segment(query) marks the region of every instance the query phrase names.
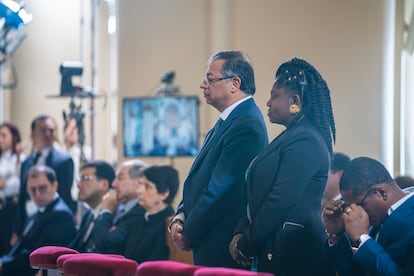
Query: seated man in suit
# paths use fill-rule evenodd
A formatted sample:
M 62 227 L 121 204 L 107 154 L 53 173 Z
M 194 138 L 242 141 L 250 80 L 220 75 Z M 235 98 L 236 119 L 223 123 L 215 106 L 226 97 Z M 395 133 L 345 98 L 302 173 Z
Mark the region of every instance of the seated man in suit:
M 91 235 L 96 219 L 102 209 L 102 201 L 103 197 L 112 187 L 112 183 L 115 177 L 115 171 L 111 165 L 104 161 L 97 160 L 89 162 L 82 166 L 78 183 L 79 192 L 78 195 L 79 200 L 87 204 L 89 208 L 83 216 L 78 232 L 74 240 L 70 244 L 69 246 L 81 252 L 91 252 L 94 239 Z
M 56 130 L 56 124 L 53 118 L 47 115 L 41 115 L 32 120 L 31 126 L 31 137 L 33 145 L 33 153 L 21 164 L 20 181 L 21 185 L 20 186 L 18 208 L 18 214 L 15 226 L 14 227 L 15 233 L 21 232 L 24 222 L 28 216 L 32 215 L 36 210 L 34 205 L 27 193 L 27 174 L 30 168 L 35 165 L 45 165 L 53 169 L 56 175 L 58 184 L 59 182 L 58 192 L 61 197 L 74 213 L 76 205 L 71 196 L 71 189 L 73 184 L 74 172 L 74 164 L 72 158 L 68 155 L 62 152 L 56 147 L 54 146 Z
M 38 209 L 36 213 L 27 219 L 23 231 L 14 245 L 8 254 L 0 258 L 0 276 L 13 275 L 13 276 L 22 275 L 34 275 L 36 271 L 30 268 L 29 259 L 29 255 L 35 249 L 47 245 L 55 245 L 66 246 L 73 238 L 76 232 L 73 214 L 70 209 L 57 192 L 58 186 L 55 172 L 50 168 L 46 166 L 34 166 L 29 170 L 27 180 L 27 191 Z
M 92 234 L 94 237 L 94 251 L 102 253 L 122 254 L 125 250 L 128 234 L 134 225 L 143 223 L 145 210 L 138 202 L 137 195 L 137 191 L 139 183 L 140 169 L 145 166 L 145 163 L 139 160 L 130 160 L 122 163 L 118 169 L 113 184 L 113 188 L 104 197 L 102 203 L 102 211 L 96 220 Z
M 325 203 L 323 211 L 323 219 L 329 239 L 324 249 L 339 275 L 414 275 L 414 194 L 406 194 L 394 181 L 387 170 L 379 161 L 366 157 L 359 157 L 351 161 L 349 166 L 345 168 L 340 181 L 340 188 L 343 200 L 332 200 Z

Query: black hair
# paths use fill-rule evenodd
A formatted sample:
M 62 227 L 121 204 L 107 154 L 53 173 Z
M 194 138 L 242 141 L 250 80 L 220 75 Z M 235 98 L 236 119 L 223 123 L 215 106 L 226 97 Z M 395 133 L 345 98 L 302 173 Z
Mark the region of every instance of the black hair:
M 297 58 L 294 58 L 282 64 L 277 70 L 275 75 L 276 85 L 278 87 L 284 87 L 293 92 L 298 94 L 302 102 L 302 112 L 313 124 L 317 128 L 318 128 L 326 142 L 330 153 L 332 153 L 332 145 L 336 139 L 336 131 L 329 88 L 328 87 L 326 82 L 315 68 L 305 60 Z
M 168 165 L 150 165 L 152 166 L 145 167 L 141 170 L 141 174 L 147 178 L 150 181 L 155 184 L 158 193 L 164 193 L 169 191 L 169 196 L 163 201 L 168 204 L 171 204 L 177 192 L 179 184 L 179 176 L 178 171 L 174 168 Z
M 47 121 L 45 120 L 50 119 L 52 118 L 48 115 L 40 115 L 36 117 L 32 120 L 31 125 L 31 129 L 32 133 L 34 131 L 36 127 L 36 123 L 39 121 Z
M 83 165 L 80 169 L 81 170 L 88 168 L 94 168 L 95 170 L 95 175 L 99 181 L 103 179 L 108 180 L 109 186 L 111 189 L 112 187 L 112 183 L 115 178 L 115 173 L 114 168 L 110 164 L 105 161 L 101 160 L 93 160 Z
M 359 195 L 373 186 L 379 184 L 384 183 L 389 184 L 394 183 L 393 179 L 387 169 L 378 161 L 374 159 L 367 157 L 359 157 L 352 160 L 344 170 L 340 180 L 340 191 L 351 190 L 354 195 Z
M 12 147 L 11 149 L 12 153 L 17 154 L 17 147 L 18 145 L 21 141 L 21 136 L 18 128 L 14 123 L 10 122 L 3 122 L 0 126 L 0 128 L 5 127 L 10 131 L 12 139 Z M 2 152 L 0 148 L 0 156 L 1 156 L 3 152 Z
M 254 95 L 256 90 L 254 72 L 249 56 L 245 52 L 238 50 L 223 50 L 219 51 L 209 58 L 208 64 L 215 60 L 223 60 L 224 62 L 222 67 L 222 71 L 223 77 L 228 77 L 235 76 L 240 78 L 241 82 L 240 86 L 240 90 L 250 95 Z
M 334 152 L 332 155 L 330 169 L 332 173 L 335 173 L 339 171 L 342 171 L 348 166 L 351 159 L 349 156 L 343 153 L 339 152 Z

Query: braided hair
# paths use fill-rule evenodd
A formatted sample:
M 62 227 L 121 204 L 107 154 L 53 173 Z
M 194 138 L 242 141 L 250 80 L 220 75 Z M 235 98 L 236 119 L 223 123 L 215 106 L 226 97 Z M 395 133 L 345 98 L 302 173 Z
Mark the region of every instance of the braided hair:
M 332 154 L 332 144 L 336 139 L 336 131 L 329 89 L 326 82 L 315 68 L 305 60 L 297 58 L 294 58 L 282 64 L 278 69 L 275 76 L 276 86 L 286 88 L 294 93 L 297 93 L 301 99 L 302 103 L 303 113 L 321 133 L 328 147 L 330 153 Z

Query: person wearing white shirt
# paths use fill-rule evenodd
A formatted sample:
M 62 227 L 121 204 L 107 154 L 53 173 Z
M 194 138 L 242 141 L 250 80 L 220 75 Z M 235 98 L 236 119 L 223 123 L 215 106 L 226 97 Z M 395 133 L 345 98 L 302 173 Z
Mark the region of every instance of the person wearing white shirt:
M 19 174 L 21 162 L 24 160 L 25 156 L 21 151 L 20 147 L 21 139 L 19 130 L 16 125 L 10 122 L 5 122 L 0 125 L 0 222 L 2 226 L 0 229 L 0 255 L 7 252 L 10 248 L 10 240 L 12 231 L 11 226 L 14 219 L 17 208 L 18 196 L 20 184 Z

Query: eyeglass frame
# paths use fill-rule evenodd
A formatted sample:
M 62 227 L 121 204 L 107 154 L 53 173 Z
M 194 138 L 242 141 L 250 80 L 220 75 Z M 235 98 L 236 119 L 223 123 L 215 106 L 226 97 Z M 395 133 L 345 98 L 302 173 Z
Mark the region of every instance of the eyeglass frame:
M 377 187 L 373 186 L 375 187 L 372 187 L 369 189 L 368 190 L 362 199 L 357 203 L 355 204 L 359 206 L 364 206 L 362 205 L 366 202 L 365 201 L 371 193 L 377 189 Z
M 203 77 L 202 80 L 203 83 L 208 86 L 213 83 L 218 81 L 230 79 L 235 77 L 237 77 L 233 75 L 231 76 L 226 76 L 213 79 L 208 79 L 207 77 Z
M 40 194 L 45 194 L 49 187 L 49 185 L 45 184 L 47 185 L 41 185 L 34 187 L 28 187 L 27 189 L 29 194 L 34 194 L 38 192 Z
M 85 175 L 80 175 L 78 179 L 78 182 L 88 182 L 93 180 L 95 176 L 98 181 L 99 179 L 96 175 L 92 175 L 84 174 Z

